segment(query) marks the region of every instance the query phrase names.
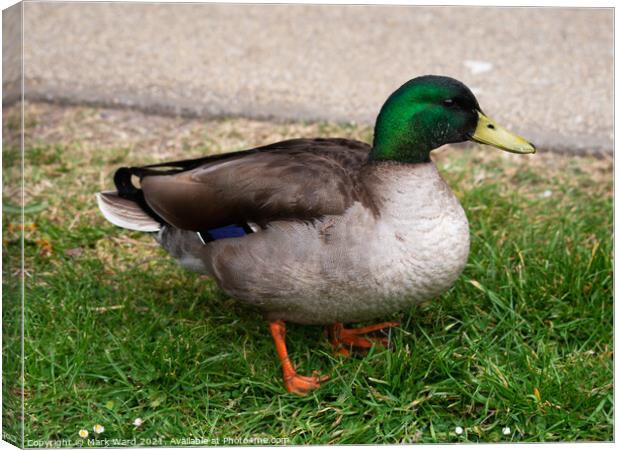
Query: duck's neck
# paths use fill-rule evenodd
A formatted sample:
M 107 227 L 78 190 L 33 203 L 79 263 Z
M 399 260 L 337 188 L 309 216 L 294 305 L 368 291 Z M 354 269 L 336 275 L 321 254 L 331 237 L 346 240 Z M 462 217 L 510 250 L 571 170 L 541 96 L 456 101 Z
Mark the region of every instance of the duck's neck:
M 434 197 L 433 190 L 437 183 L 441 178 L 433 162 L 409 163 L 403 163 L 392 161 L 369 161 L 363 170 L 363 178 L 366 189 L 373 201 L 377 213 L 381 215 L 391 215 L 393 209 L 403 208 L 416 215 L 417 205 L 423 204 Z M 443 184 L 443 180 L 438 183 Z
M 419 163 L 427 163 L 431 161 L 430 156 L 430 150 L 426 150 L 417 143 L 405 140 L 399 141 L 388 139 L 389 140 L 377 139 L 376 135 L 373 143 L 373 147 L 368 158 L 372 161 L 389 161 L 414 164 Z

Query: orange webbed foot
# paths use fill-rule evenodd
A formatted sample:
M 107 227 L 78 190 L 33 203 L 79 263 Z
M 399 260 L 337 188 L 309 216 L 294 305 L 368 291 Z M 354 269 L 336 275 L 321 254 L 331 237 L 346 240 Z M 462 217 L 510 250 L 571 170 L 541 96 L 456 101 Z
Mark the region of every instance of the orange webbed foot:
M 384 331 L 390 328 L 399 326 L 401 324 L 396 321 L 390 321 L 359 328 L 346 328 L 340 323 L 336 323 L 328 326 L 327 330 L 330 342 L 335 352 L 344 356 L 350 356 L 350 348 L 356 348 L 366 350 L 377 344 L 387 347 L 389 343 L 388 338 L 384 336 L 377 337 L 373 336 L 365 337 L 367 334 L 380 331 Z
M 313 390 L 318 389 L 322 383 L 328 380 L 330 376 L 321 376 L 315 375 L 311 377 L 303 376 L 297 374 L 294 367 L 289 358 L 285 342 L 286 326 L 284 322 L 279 320 L 270 321 L 270 327 L 274 341 L 277 353 L 282 365 L 283 380 L 287 391 L 302 396 L 306 395 Z
M 284 379 L 285 386 L 288 392 L 303 396 L 307 395 L 311 391 L 319 388 L 322 382 L 329 380 L 329 376 L 312 376 L 310 377 L 299 375 L 295 373 Z

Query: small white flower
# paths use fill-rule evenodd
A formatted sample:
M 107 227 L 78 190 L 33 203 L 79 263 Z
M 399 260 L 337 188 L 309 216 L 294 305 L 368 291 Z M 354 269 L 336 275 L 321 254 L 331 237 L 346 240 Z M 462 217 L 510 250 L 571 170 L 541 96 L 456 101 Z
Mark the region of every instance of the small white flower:
M 457 435 L 461 435 L 463 432 L 464 431 L 462 427 L 458 426 L 457 426 L 454 431 Z
M 86 429 L 80 429 L 78 433 L 80 437 L 84 439 L 88 437 L 89 433 Z
M 503 435 L 509 435 L 511 434 L 511 430 L 510 427 L 504 427 L 502 430 Z
M 551 197 L 552 195 L 552 191 L 550 190 L 545 190 L 540 196 L 540 197 L 545 198 Z
M 133 425 L 136 427 L 140 427 L 143 423 L 143 420 L 141 418 L 137 418 L 133 421 Z
M 105 429 L 102 425 L 98 424 L 97 424 L 93 427 L 93 431 L 97 434 L 100 434 L 104 432 L 105 430 Z

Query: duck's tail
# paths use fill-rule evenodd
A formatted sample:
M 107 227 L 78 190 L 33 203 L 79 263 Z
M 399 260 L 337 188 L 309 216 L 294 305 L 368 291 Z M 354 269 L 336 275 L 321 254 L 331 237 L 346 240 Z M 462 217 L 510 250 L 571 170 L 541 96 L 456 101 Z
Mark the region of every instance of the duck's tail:
M 123 228 L 137 231 L 150 232 L 156 232 L 160 230 L 162 224 L 154 219 L 142 209 L 142 208 L 137 202 L 120 197 L 117 191 L 98 192 L 96 195 L 99 208 L 106 219 L 113 224 Z

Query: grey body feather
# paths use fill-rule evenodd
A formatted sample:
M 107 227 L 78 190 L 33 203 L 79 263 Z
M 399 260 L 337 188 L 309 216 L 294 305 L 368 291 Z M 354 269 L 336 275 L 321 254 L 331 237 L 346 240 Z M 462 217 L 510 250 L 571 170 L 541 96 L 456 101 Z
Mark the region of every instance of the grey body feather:
M 469 233 L 467 219 L 460 204 L 430 162 L 413 167 L 396 165 L 376 166 L 368 178 L 371 192 L 381 201 L 378 215 L 359 202 L 354 202 L 342 215 L 327 215 L 311 222 L 288 220 L 271 222 L 264 230 L 241 238 L 223 239 L 203 245 L 194 232 L 166 226 L 158 235 L 158 241 L 187 269 L 212 275 L 228 294 L 262 311 L 267 318 L 306 324 L 344 323 L 375 319 L 407 308 L 415 304 L 438 296 L 452 285 L 465 265 L 469 249 Z

